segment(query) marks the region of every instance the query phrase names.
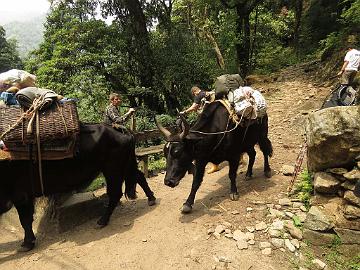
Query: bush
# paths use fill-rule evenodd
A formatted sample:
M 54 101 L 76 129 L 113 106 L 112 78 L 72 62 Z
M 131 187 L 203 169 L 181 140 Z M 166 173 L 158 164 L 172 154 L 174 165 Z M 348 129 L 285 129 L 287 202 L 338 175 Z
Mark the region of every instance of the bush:
M 310 204 L 310 200 L 311 196 L 313 193 L 313 185 L 312 181 L 313 177 L 312 176 L 307 169 L 305 169 L 301 172 L 300 177 L 300 181 L 296 186 L 295 192 L 299 193 L 298 194 L 298 198 L 304 203 L 307 208 L 309 208 Z

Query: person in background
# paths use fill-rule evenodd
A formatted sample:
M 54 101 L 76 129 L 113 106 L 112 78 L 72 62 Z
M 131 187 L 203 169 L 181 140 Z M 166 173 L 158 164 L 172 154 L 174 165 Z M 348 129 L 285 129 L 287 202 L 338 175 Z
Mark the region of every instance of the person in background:
M 351 43 L 348 47 L 347 52 L 345 56 L 343 65 L 342 65 L 341 69 L 337 75 L 340 76 L 341 74 L 340 84 L 346 86 L 351 85 L 357 73 L 359 67 L 360 61 L 360 51 L 355 49 L 353 45 Z
M 105 125 L 111 126 L 118 130 L 123 131 L 127 131 L 125 124 L 126 122 L 135 111 L 135 109 L 134 108 L 130 108 L 127 113 L 121 116 L 119 111 L 118 108 L 122 102 L 121 97 L 118 93 L 112 93 L 109 95 L 109 99 L 110 103 L 106 108 L 104 115 L 104 119 L 103 121 Z
M 209 92 L 202 90 L 198 87 L 197 86 L 193 86 L 191 89 L 191 92 L 193 96 L 193 104 L 188 108 L 181 112 L 179 113 L 184 114 L 186 114 L 192 112 L 198 112 L 201 107 L 203 100 L 208 101 L 211 99 L 211 92 Z
M 186 114 L 192 112 L 198 112 L 202 106 L 201 106 L 204 100 L 206 101 L 210 101 L 211 97 L 211 92 L 209 92 L 202 90 L 198 87 L 197 86 L 193 86 L 191 89 L 191 92 L 193 96 L 193 104 L 188 108 L 179 113 L 184 114 Z M 212 163 L 211 167 L 210 168 L 207 172 L 209 174 L 213 173 L 220 170 L 218 165 Z

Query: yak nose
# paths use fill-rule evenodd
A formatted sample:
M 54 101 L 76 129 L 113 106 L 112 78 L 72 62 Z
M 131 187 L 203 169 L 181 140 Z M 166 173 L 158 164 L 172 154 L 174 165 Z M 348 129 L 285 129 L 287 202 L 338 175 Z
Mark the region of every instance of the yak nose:
M 177 185 L 174 183 L 174 182 L 168 179 L 165 179 L 164 182 L 165 185 L 173 188 Z

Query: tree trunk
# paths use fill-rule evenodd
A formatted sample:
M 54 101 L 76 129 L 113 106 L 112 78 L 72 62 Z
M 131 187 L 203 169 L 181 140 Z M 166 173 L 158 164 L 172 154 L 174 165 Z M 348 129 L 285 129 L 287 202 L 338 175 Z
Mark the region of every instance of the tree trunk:
M 299 42 L 299 37 L 301 21 L 302 17 L 303 5 L 303 0 L 296 0 L 295 5 L 295 17 L 294 34 L 294 40 L 293 38 L 294 47 L 297 47 Z
M 128 47 L 134 49 L 134 51 L 128 51 L 135 59 L 137 63 L 138 69 L 138 74 L 140 82 L 143 87 L 149 88 L 153 87 L 153 81 L 154 71 L 152 66 L 153 60 L 152 62 L 153 57 L 152 52 L 150 45 L 150 41 L 148 32 L 146 26 L 146 19 L 142 9 L 141 4 L 138 0 L 124 0 L 125 7 L 129 13 L 130 21 L 128 22 L 128 26 L 131 30 L 132 37 L 129 37 L 128 43 L 129 41 L 130 46 Z M 144 97 L 144 103 L 152 110 L 160 112 L 162 111 L 162 108 L 155 92 L 153 95 L 148 95 Z
M 216 54 L 217 64 L 218 62 L 219 67 L 223 70 L 225 70 L 225 64 L 224 59 L 223 57 L 220 49 L 217 42 L 214 37 L 211 31 L 211 30 L 204 29 L 204 33 L 207 39 L 209 40 L 213 47 Z
M 237 20 L 237 37 L 239 40 L 236 45 L 237 59 L 238 71 L 241 76 L 245 78 L 248 73 L 249 69 L 250 39 L 250 25 L 249 16 L 250 12 L 241 6 L 237 6 L 236 9 L 238 17 Z

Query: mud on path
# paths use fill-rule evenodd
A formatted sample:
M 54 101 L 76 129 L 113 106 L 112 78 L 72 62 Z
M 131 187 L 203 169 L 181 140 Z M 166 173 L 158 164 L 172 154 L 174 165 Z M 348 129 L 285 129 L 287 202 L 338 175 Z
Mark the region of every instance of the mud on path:
M 244 182 L 244 168 L 239 168 L 238 181 L 240 199 L 234 202 L 229 199 L 229 181 L 227 176 L 228 168 L 226 163 L 221 164 L 222 170 L 206 176 L 199 190 L 192 214 L 182 216 L 180 209 L 190 190 L 192 177 L 187 175 L 175 190 L 163 185 L 163 173 L 148 180 L 158 199 L 156 207 L 148 207 L 144 194 L 139 191 L 139 199 L 135 201 L 127 201 L 123 198 L 121 205 L 116 208 L 108 226 L 100 230 L 95 229 L 95 219 L 60 235 L 50 224 L 40 224 L 37 228 L 37 245 L 34 251 L 24 254 L 16 252 L 24 236 L 14 209 L 0 219 L 0 269 L 123 269 L 168 269 L 239 269 L 243 270 L 294 269 L 293 258 L 300 255 L 285 250 L 273 249 L 271 255 L 263 255 L 259 247 L 259 242 L 270 240 L 264 231 L 255 231 L 255 245 L 249 245 L 248 250 L 239 250 L 234 240 L 222 236 L 218 239 L 207 234 L 207 230 L 225 222 L 232 230 L 239 229 L 246 231 L 246 226 L 254 226 L 260 220 L 270 224 L 274 218 L 268 217 L 268 211 L 265 204 L 277 204 L 279 199 L 286 197 L 286 190 L 291 178 L 283 175 L 280 171 L 283 165 L 294 165 L 302 140 L 304 115 L 310 110 L 319 108 L 324 97 L 329 92 L 329 88 L 314 85 L 301 65 L 282 71 L 279 81 L 253 85 L 264 92 L 267 100 L 270 127 L 269 135 L 274 147 L 274 157 L 269 161 L 274 173 L 271 179 L 266 179 L 263 175 L 262 154 L 258 148 L 253 180 Z M 38 218 L 35 223 L 41 223 Z

